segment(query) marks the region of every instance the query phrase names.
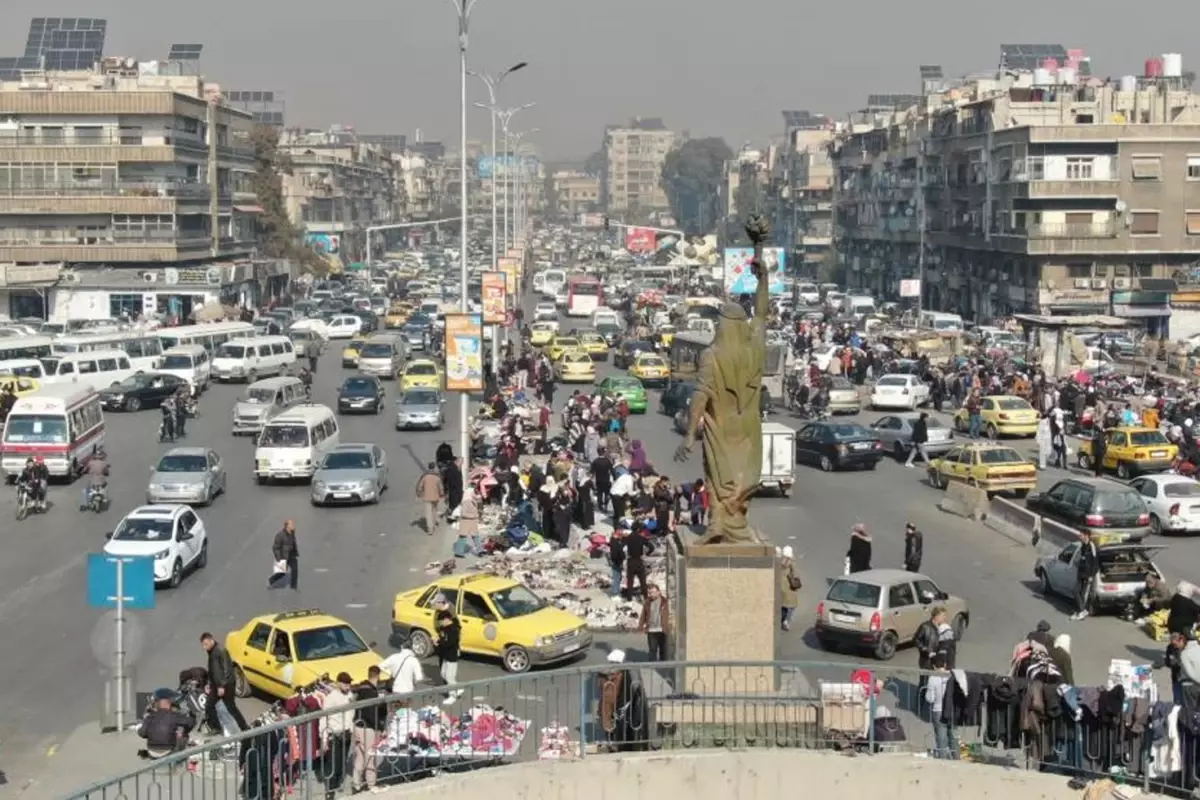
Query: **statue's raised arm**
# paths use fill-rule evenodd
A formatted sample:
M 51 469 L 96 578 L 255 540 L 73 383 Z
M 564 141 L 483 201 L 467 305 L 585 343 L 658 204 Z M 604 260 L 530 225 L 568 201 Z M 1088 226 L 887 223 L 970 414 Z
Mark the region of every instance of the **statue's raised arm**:
M 765 215 L 755 214 L 746 221 L 745 230 L 753 245 L 754 251 L 752 265 L 752 271 L 757 280 L 754 309 L 754 325 L 756 333 L 765 337 L 766 322 L 769 311 L 770 277 L 763 254 L 764 245 L 770 237 L 770 221 Z

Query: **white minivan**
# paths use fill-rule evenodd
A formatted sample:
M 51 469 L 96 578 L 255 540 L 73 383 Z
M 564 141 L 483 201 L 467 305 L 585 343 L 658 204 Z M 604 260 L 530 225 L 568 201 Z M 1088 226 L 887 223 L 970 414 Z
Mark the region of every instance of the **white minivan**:
M 187 382 L 194 395 L 208 388 L 211 378 L 211 362 L 207 350 L 200 344 L 173 346 L 163 352 L 162 362 L 158 372 L 174 375 Z
M 310 479 L 327 451 L 338 444 L 340 433 L 335 413 L 326 405 L 311 404 L 296 407 L 272 419 L 264 426 L 258 439 L 255 453 L 254 472 L 258 483 L 264 484 L 272 480 Z
M 283 375 L 296 363 L 296 356 L 292 342 L 288 337 L 280 335 L 240 339 L 228 342 L 220 346 L 213 359 L 211 368 L 212 378 L 217 381 L 244 381 L 250 384 L 263 377 Z
M 123 351 L 113 349 L 64 354 L 42 359 L 45 374 L 42 380 L 45 385 L 64 384 L 76 384 L 98 391 L 106 389 L 131 377 L 138 371 L 133 367 L 127 354 Z
M 259 380 L 247 386 L 243 394 L 235 404 L 232 422 L 232 431 L 233 435 L 248 434 L 259 434 L 269 421 L 279 415 L 306 402 L 308 394 L 303 384 L 298 377 L 281 376 Z

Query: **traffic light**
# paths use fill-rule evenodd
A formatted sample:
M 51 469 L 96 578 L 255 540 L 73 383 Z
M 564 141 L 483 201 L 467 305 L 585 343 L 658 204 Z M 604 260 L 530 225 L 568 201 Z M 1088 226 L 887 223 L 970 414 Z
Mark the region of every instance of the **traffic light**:
M 607 232 L 610 228 L 610 220 L 608 216 L 604 216 L 604 228 Z

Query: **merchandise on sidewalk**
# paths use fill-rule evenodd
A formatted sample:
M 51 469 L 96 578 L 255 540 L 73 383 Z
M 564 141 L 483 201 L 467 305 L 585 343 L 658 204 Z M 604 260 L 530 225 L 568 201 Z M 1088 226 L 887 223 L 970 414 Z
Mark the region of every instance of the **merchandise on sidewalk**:
M 459 717 L 450 716 L 437 706 L 396 709 L 389 721 L 385 736 L 374 755 L 383 757 L 418 756 L 427 759 L 485 760 L 512 756 L 516 754 L 530 725 L 529 720 L 521 720 L 502 710 L 480 704 L 472 707 Z
M 542 728 L 539 737 L 538 756 L 540 760 L 560 760 L 573 759 L 579 757 L 580 745 L 579 741 L 571 739 L 570 730 L 556 722 L 552 722 L 549 726 Z

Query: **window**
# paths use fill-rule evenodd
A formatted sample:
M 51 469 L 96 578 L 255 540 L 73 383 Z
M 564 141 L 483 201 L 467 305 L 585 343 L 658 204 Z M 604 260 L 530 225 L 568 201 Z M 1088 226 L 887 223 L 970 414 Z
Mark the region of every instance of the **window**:
M 915 595 L 911 583 L 904 583 L 889 587 L 888 600 L 889 608 L 895 609 L 913 605 L 916 603 Z
M 1090 157 L 1066 157 L 1066 179 L 1071 180 L 1089 180 L 1093 178 L 1094 172 L 1094 158 Z
M 199 520 L 193 510 L 187 509 L 180 516 L 181 531 L 190 531 L 195 527 Z
M 270 626 L 264 623 L 258 623 L 250 635 L 247 640 L 247 646 L 261 651 L 265 651 L 268 644 L 270 633 Z
M 117 370 L 117 360 L 114 358 L 103 358 L 98 360 L 98 367 L 100 372 L 112 372 Z
M 488 622 L 496 621 L 496 617 L 484 599 L 480 595 L 470 592 L 463 593 L 463 600 L 462 615 Z
M 138 294 L 109 294 L 110 318 L 119 319 L 123 316 L 131 317 L 142 314 L 143 304 L 142 296 Z
M 918 597 L 924 599 L 928 598 L 931 602 L 940 598 L 941 593 L 937 586 L 932 581 L 926 580 L 916 580 L 915 587 Z
M 1188 180 L 1200 180 L 1200 156 L 1187 156 L 1186 176 Z
M 1134 156 L 1132 160 L 1132 178 L 1136 181 L 1161 181 L 1162 173 L 1161 157 L 1156 155 L 1154 156 Z
M 1159 231 L 1159 213 L 1155 211 L 1134 211 L 1131 215 L 1132 219 L 1130 229 L 1131 235 L 1158 235 Z
M 95 361 L 79 361 L 77 364 L 79 374 L 93 374 L 97 372 L 97 365 Z
M 278 630 L 275 635 L 272 647 L 272 653 L 275 657 L 277 661 L 291 660 L 291 648 L 287 633 Z
M 1068 277 L 1072 279 L 1083 278 L 1088 278 L 1092 277 L 1093 265 L 1090 263 L 1076 263 L 1067 265 Z
M 1185 213 L 1186 231 L 1186 235 L 1191 236 L 1200 235 L 1200 211 L 1189 211 Z

